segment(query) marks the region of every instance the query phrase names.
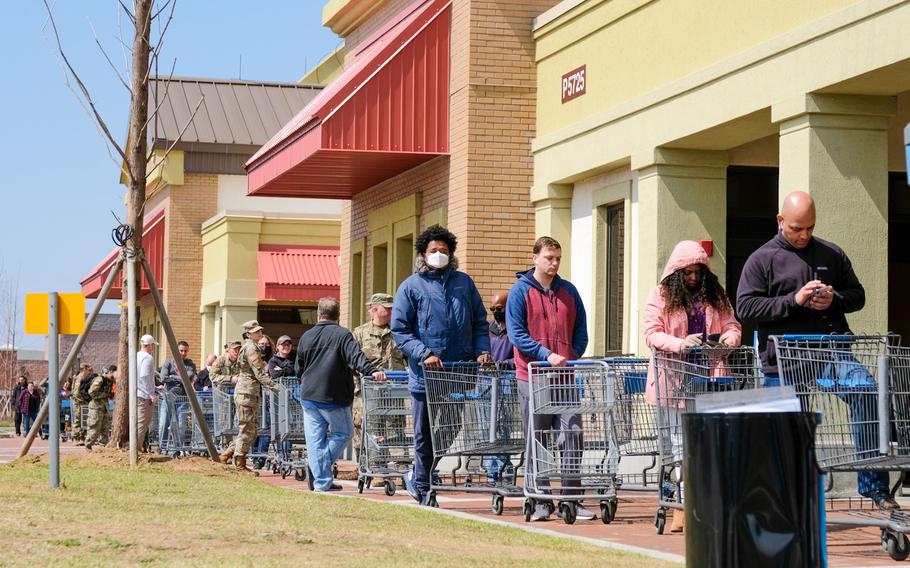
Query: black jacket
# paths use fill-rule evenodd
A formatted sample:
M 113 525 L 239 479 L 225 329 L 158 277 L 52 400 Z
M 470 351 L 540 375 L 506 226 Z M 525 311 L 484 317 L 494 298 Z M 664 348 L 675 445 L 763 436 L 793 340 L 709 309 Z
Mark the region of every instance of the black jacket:
M 299 342 L 295 367 L 297 376 L 301 378 L 301 390 L 300 397 L 305 400 L 348 406 L 353 403 L 354 391 L 353 372 L 358 372 L 366 376 L 376 371 L 364 355 L 350 331 L 333 322 L 321 321 L 303 335 Z
M 276 354 L 272 356 L 268 363 L 268 373 L 273 380 L 277 380 L 283 377 L 295 377 L 296 375 L 294 360 L 289 357 L 288 358 L 284 358 Z
M 851 262 L 842 249 L 832 243 L 813 237 L 805 249 L 796 249 L 779 233 L 749 257 L 743 269 L 737 290 L 736 311 L 741 320 L 754 322 L 758 330 L 759 347 L 764 373 L 779 374 L 773 342 L 768 341 L 769 335 L 850 333 L 845 314 L 863 309 L 866 294 L 853 270 Z M 795 295 L 805 284 L 815 279 L 832 286 L 836 294 L 830 308 L 824 311 L 813 310 L 796 304 Z
M 210 371 L 204 367 L 196 376 L 193 382 L 193 387 L 195 391 L 203 391 L 207 386 L 210 390 L 213 385 L 210 376 Z
M 14 406 L 16 414 L 20 413 L 20 410 L 18 404 L 17 405 L 21 391 L 27 390 L 27 385 L 21 385 L 17 383 L 14 387 L 12 393 L 11 401 L 11 405 Z

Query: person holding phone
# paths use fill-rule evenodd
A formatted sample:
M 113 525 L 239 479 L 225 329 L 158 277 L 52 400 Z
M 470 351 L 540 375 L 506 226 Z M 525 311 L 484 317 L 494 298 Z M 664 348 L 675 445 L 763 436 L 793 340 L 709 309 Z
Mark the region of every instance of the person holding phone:
M 700 244 L 694 241 L 681 241 L 674 248 L 665 266 L 660 282 L 649 294 L 644 312 L 644 336 L 647 346 L 653 350 L 680 354 L 707 343 L 732 347 L 739 347 L 743 330 L 735 317 L 731 303 L 717 277 L 711 270 L 708 255 Z M 669 431 L 676 433 L 666 442 L 681 459 L 682 445 L 679 408 L 662 408 L 663 415 L 669 417 L 673 426 Z M 649 368 L 646 389 L 646 399 L 649 404 L 657 406 L 657 376 L 652 358 Z M 670 530 L 677 533 L 683 530 L 683 515 L 674 513 Z M 662 376 L 659 390 L 664 394 L 672 389 L 666 376 Z
M 851 334 L 845 314 L 861 310 L 865 303 L 865 292 L 846 253 L 835 244 L 815 237 L 816 211 L 814 200 L 806 192 L 794 191 L 785 196 L 778 218 L 778 233 L 749 257 L 743 269 L 737 292 L 737 310 L 742 320 L 755 322 L 758 330 L 758 344 L 766 386 L 780 385 L 778 364 L 773 341 L 768 340 L 771 335 L 800 334 Z M 851 407 L 854 443 L 861 454 L 877 448 L 876 424 L 878 420 L 876 404 L 868 398 L 876 395 L 871 393 L 838 394 Z M 858 493 L 871 499 L 877 507 L 888 510 L 900 508 L 889 490 L 889 474 L 885 472 L 858 472 Z M 851 374 L 854 383 L 873 385 L 875 381 L 861 365 L 842 361 L 836 368 L 841 375 Z M 856 373 L 865 373 L 866 377 L 858 377 Z

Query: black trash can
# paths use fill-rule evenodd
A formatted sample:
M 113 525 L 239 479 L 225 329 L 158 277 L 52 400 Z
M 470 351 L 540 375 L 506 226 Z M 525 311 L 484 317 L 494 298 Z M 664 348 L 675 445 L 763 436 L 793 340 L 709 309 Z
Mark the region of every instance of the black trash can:
M 685 535 L 687 566 L 700 568 L 761 567 L 819 567 L 824 565 L 823 519 L 820 501 L 820 472 L 816 463 L 814 443 L 818 419 L 815 414 L 786 412 L 782 413 L 740 413 L 736 414 L 688 413 L 683 415 L 685 502 Z

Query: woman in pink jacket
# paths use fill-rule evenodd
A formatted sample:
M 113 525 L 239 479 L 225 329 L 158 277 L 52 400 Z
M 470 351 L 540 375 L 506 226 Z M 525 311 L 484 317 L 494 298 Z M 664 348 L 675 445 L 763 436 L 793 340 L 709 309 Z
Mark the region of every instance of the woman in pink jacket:
M 708 256 L 702 247 L 695 241 L 682 241 L 675 246 L 665 267 L 660 282 L 649 294 L 644 313 L 644 335 L 646 343 L 652 350 L 680 354 L 707 341 L 709 335 L 717 334 L 721 343 L 733 347 L 740 346 L 742 330 L 735 318 L 732 306 L 716 275 L 711 272 Z M 672 444 L 673 455 L 682 457 L 679 409 L 663 407 L 659 410 L 665 413 L 670 421 L 671 439 L 665 442 Z M 652 405 L 657 405 L 657 376 L 652 358 L 649 368 L 645 399 Z M 683 516 L 674 514 L 670 532 L 680 532 L 683 528 Z M 662 374 L 660 388 L 662 394 L 671 391 L 666 375 Z

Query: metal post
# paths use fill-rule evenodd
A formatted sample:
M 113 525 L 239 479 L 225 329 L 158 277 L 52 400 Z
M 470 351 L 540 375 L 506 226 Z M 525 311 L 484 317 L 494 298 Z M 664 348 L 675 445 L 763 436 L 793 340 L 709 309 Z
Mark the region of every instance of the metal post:
M 48 374 L 48 394 L 47 399 L 49 407 L 49 485 L 53 488 L 59 487 L 60 483 L 59 451 L 60 439 L 60 395 L 58 375 L 59 370 L 58 347 L 59 328 L 58 323 L 58 296 L 57 292 L 50 292 L 49 297 Z
M 890 379 L 889 364 L 889 356 L 886 354 L 878 356 L 878 395 L 877 399 L 878 421 L 879 451 L 881 455 L 890 455 L 890 439 L 891 429 L 889 399 L 889 383 Z
M 497 436 L 499 413 L 499 398 L 500 380 L 497 366 L 496 371 L 491 373 L 491 397 L 490 420 L 488 441 L 492 444 L 497 443 Z M 483 372 L 481 367 L 478 372 Z
M 58 374 L 58 381 L 64 381 L 85 342 L 97 316 L 101 309 L 122 267 L 122 259 L 116 262 L 102 288 L 94 308 L 86 320 L 84 332 L 78 336 Z M 48 400 L 46 397 L 31 429 L 25 439 L 17 457 L 20 458 L 27 455 L 37 434 L 47 417 L 49 407 Z
M 136 273 L 136 252 L 131 249 L 126 249 L 127 279 L 128 345 L 129 433 L 129 461 L 131 466 L 135 467 L 138 463 L 138 452 L 139 448 L 138 433 L 138 402 L 137 379 L 137 354 Z

